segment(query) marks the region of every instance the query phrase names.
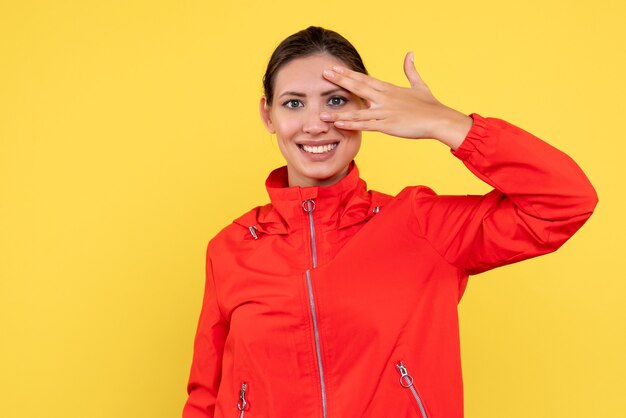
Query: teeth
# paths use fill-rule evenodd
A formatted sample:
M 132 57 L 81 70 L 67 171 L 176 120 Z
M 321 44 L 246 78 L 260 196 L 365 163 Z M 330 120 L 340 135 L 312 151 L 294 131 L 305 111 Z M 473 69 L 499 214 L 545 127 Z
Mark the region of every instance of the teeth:
M 301 148 L 305 151 L 310 153 L 319 154 L 323 153 L 328 152 L 336 148 L 338 144 L 334 143 L 332 144 L 317 146 L 301 145 Z

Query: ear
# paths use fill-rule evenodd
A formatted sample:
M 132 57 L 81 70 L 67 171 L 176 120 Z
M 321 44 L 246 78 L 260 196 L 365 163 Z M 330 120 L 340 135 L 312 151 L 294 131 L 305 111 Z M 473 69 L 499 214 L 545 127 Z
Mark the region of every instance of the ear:
M 260 100 L 259 107 L 259 112 L 262 120 L 266 128 L 269 132 L 273 134 L 275 133 L 275 129 L 272 122 L 270 114 L 270 106 L 268 105 L 266 97 L 262 96 Z

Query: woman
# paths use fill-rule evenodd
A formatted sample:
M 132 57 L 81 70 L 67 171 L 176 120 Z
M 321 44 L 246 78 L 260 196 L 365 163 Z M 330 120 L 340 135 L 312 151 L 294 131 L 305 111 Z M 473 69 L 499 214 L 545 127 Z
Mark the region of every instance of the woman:
M 463 416 L 461 372 L 457 308 L 469 275 L 556 250 L 588 219 L 598 201 L 594 190 L 578 166 L 569 157 L 530 134 L 501 120 L 465 115 L 438 102 L 416 72 L 410 52 L 403 63 L 411 88 L 403 88 L 369 77 L 358 53 L 347 40 L 334 32 L 312 26 L 285 39 L 271 57 L 264 80 L 265 94 L 260 103 L 261 118 L 269 131 L 275 134 L 287 165 L 272 172 L 265 183 L 272 203 L 252 210 L 221 231 L 208 245 L 206 289 L 198 328 L 184 417 L 414 417 L 455 418 Z M 395 197 L 367 190 L 353 161 L 359 149 L 363 129 L 412 139 L 433 138 L 442 142 L 475 174 L 495 188 L 485 196 L 438 196 L 427 187 L 408 187 Z

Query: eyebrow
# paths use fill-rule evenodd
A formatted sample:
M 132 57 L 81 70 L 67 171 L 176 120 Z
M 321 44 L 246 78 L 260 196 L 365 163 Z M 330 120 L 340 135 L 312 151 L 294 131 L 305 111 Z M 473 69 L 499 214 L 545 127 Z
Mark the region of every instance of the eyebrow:
M 302 97 L 306 97 L 306 94 L 299 92 L 291 91 L 287 91 L 282 93 L 279 97 L 288 96 Z M 322 92 L 320 96 L 324 97 L 338 92 L 346 92 L 346 90 L 342 88 L 335 88 L 324 92 Z

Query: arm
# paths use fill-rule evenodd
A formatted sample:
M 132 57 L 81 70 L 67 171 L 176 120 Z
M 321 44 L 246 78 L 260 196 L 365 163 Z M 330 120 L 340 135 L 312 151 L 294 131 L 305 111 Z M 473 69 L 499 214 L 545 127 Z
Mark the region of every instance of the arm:
M 418 224 L 418 232 L 426 236 L 436 249 L 450 262 L 469 273 L 475 273 L 555 250 L 579 228 L 591 214 L 597 202 L 595 191 L 581 170 L 568 156 L 521 129 L 497 119 L 486 119 L 474 114 L 473 119 L 439 102 L 415 70 L 412 53 L 408 53 L 404 62 L 404 71 L 412 87 L 403 88 L 342 67 L 324 71 L 325 78 L 364 99 L 364 106 L 360 110 L 329 113 L 322 113 L 320 117 L 343 129 L 378 131 L 395 136 L 412 139 L 433 138 L 449 146 L 473 173 L 497 189 L 484 196 L 457 196 L 439 197 L 423 189 L 414 189 L 414 210 Z
M 484 196 L 436 196 L 432 193 L 416 193 L 414 200 L 414 212 L 421 231 L 443 257 L 469 274 L 474 274 L 496 267 L 554 251 L 576 232 L 590 216 L 597 202 L 595 191 L 583 172 L 570 157 L 529 133 L 502 120 L 472 115 L 474 123 L 466 138 L 454 153 L 477 176 L 496 189 Z
M 217 302 L 215 285 L 210 256 L 207 250 L 206 275 L 206 282 L 202 308 L 194 344 L 194 353 L 187 390 L 189 395 L 183 410 L 183 418 L 209 418 L 214 416 L 214 411 L 217 394 L 221 378 L 221 365 L 225 341 L 228 333 L 229 325 L 220 310 Z

